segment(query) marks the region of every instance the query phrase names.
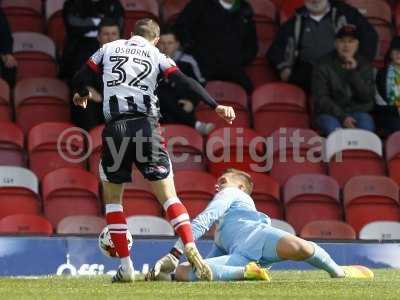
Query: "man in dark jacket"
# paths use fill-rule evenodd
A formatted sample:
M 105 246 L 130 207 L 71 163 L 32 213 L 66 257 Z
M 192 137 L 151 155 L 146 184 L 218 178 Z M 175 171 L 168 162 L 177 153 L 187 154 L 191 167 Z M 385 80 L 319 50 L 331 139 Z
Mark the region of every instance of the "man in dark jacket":
M 369 113 L 374 107 L 375 97 L 375 84 L 373 67 L 365 58 L 357 54 L 360 36 L 355 26 L 349 24 L 341 28 L 336 37 L 336 51 L 324 58 L 315 67 L 312 80 L 312 96 L 318 124 L 320 129 L 324 135 L 328 135 L 338 128 L 358 128 L 373 131 L 375 130 L 374 122 Z
M 347 24 L 352 24 L 356 26 L 359 32 L 360 38 L 360 53 L 369 60 L 372 61 L 375 57 L 377 52 L 378 36 L 372 25 L 368 23 L 367 19 L 354 8 L 341 1 L 331 0 L 305 0 L 305 5 L 297 10 L 295 16 L 285 23 L 281 27 L 267 54 L 267 60 L 276 68 L 280 75 L 281 80 L 298 85 L 308 91 L 310 87 L 310 82 L 313 66 L 318 60 L 334 50 L 335 33 L 337 33 L 341 27 Z
M 13 46 L 13 40 L 9 25 L 6 17 L 0 7 L 0 77 L 3 77 L 12 87 L 15 83 L 16 72 L 17 62 L 12 54 Z
M 112 19 L 118 23 L 119 27 L 122 28 L 124 10 L 119 0 L 68 0 L 64 3 L 63 12 L 63 17 L 66 28 L 67 35 L 66 42 L 63 52 L 62 67 L 62 77 L 69 80 L 76 72 L 98 48 L 98 26 L 103 18 Z
M 184 48 L 192 54 L 199 63 L 201 71 L 207 80 L 223 80 L 236 82 L 241 85 L 248 91 L 252 91 L 252 86 L 251 82 L 244 72 L 244 67 L 248 64 L 255 58 L 258 49 L 255 25 L 252 19 L 253 15 L 252 9 L 248 2 L 244 0 L 192 0 L 185 8 L 178 18 L 175 25 L 175 30 Z

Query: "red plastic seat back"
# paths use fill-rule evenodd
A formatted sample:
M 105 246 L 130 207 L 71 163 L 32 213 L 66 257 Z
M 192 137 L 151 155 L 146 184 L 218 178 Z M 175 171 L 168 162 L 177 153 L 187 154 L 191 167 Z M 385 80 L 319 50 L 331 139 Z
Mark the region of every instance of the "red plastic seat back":
M 304 174 L 300 175 L 296 175 L 288 179 L 284 187 L 284 202 L 286 210 L 286 219 L 296 230 L 296 232 L 300 232 L 307 223 L 317 220 L 340 220 L 342 217 L 342 211 L 339 198 L 339 187 L 336 181 L 327 176 L 318 174 Z
M 62 14 L 63 7 L 65 0 L 51 0 L 46 2 L 46 8 L 47 32 L 48 36 L 55 42 L 56 46 L 59 51 L 63 49 L 64 47 L 65 38 L 66 34 L 65 27 Z
M 105 125 L 102 124 L 97 126 L 89 131 L 89 139 L 90 141 L 88 145 L 88 153 L 90 153 L 89 160 L 88 158 L 89 166 L 89 171 L 93 174 L 98 178 L 100 178 L 99 171 L 99 164 L 101 159 L 102 145 L 102 133 L 105 126 Z
M 13 215 L 5 217 L 0 220 L 0 234 L 16 234 L 33 235 L 31 234 L 38 235 L 50 235 L 54 232 L 52 226 L 48 220 L 43 217 L 37 215 L 33 215 L 17 214 L 18 215 Z
M 178 16 L 189 2 L 191 1 L 189 0 L 164 0 L 162 7 L 163 9 L 163 14 L 164 22 L 171 24 L 173 24 Z
M 0 121 L 0 165 L 25 166 L 24 147 L 24 136 L 22 130 L 17 126 L 13 123 Z
M 133 28 L 135 24 L 139 19 L 146 18 L 151 18 L 157 20 L 159 15 L 159 9 L 157 0 L 145 0 L 147 1 L 139 0 L 121 0 L 121 4 L 123 5 L 125 11 L 124 24 L 124 30 L 123 37 L 130 38 Z
M 7 216 L 17 214 L 39 214 L 39 209 L 38 180 L 34 173 L 29 170 L 20 167 L 6 166 L 0 166 L 0 219 Z
M 323 139 L 314 131 L 310 129 L 294 128 L 281 128 L 273 132 L 270 137 L 267 137 L 267 145 L 269 157 L 267 158 L 271 171 L 270 175 L 276 179 L 282 186 L 286 181 L 291 176 L 304 173 L 313 173 L 326 174 L 326 168 L 323 159 L 323 154 L 321 153 L 323 149 Z
M 390 5 L 386 1 L 382 0 L 345 0 L 345 2 L 358 9 L 360 13 L 366 17 L 370 23 L 377 24 L 392 24 L 392 14 Z
M 265 151 L 264 146 L 264 141 L 257 133 L 250 129 L 244 128 L 233 128 L 220 128 L 213 131 L 209 136 L 207 141 L 208 167 L 210 172 L 216 176 L 222 175 L 223 171 L 229 168 L 234 168 L 246 171 L 258 171 L 258 167 L 260 163 L 256 161 L 258 159 L 254 156 L 262 157 Z
M 304 0 L 295 0 L 287 1 L 283 0 L 282 2 L 281 0 L 280 17 L 280 23 L 283 24 L 295 14 L 296 9 L 304 5 Z
M 252 172 L 250 174 L 254 185 L 253 190 L 252 197 L 258 210 L 266 214 L 272 218 L 279 219 L 283 219 L 283 208 L 282 204 L 280 200 L 280 190 L 279 183 L 272 177 L 262 173 L 256 173 Z
M 381 176 L 357 176 L 348 181 L 344 188 L 344 202 L 346 218 L 347 222 L 352 225 L 356 232 L 359 232 L 363 226 L 371 222 L 385 220 L 392 221 L 396 221 L 400 220 L 399 193 L 399 187 L 394 181 L 387 177 Z
M 194 128 L 184 125 L 165 125 L 160 129 L 162 135 L 165 139 L 166 144 L 174 170 L 205 170 L 206 167 L 205 160 L 203 153 L 203 138 Z
M 14 43 L 13 48 L 14 55 L 18 62 L 18 71 L 17 75 L 18 79 L 24 78 L 41 77 L 57 77 L 57 66 L 55 63 L 55 57 L 56 51 L 54 43 L 50 38 L 43 34 L 31 32 L 18 32 L 13 34 Z
M 303 112 L 307 110 L 306 96 L 303 90 L 296 86 L 290 84 L 277 82 L 278 83 L 268 83 L 263 85 L 259 87 L 253 92 L 252 99 L 252 108 L 253 114 L 258 112 L 262 110 L 277 111 L 299 111 Z
M 99 215 L 101 208 L 99 197 L 99 183 L 96 177 L 87 171 L 75 168 L 61 168 L 47 174 L 42 181 L 42 186 L 44 209 L 45 214 L 55 228 L 60 220 L 68 216 L 75 215 Z
M 222 81 L 209 81 L 206 87 L 207 91 L 221 104 L 233 106 L 233 107 L 238 109 L 247 110 L 248 108 L 247 100 L 247 96 L 245 90 L 239 85 L 234 83 Z
M 24 31 L 35 32 L 43 32 L 43 22 L 41 14 L 42 12 L 42 0 L 1 0 L 1 7 L 6 16 L 12 32 Z
M 67 123 L 46 122 L 35 126 L 30 131 L 28 137 L 28 142 L 29 164 L 31 169 L 41 178 L 47 173 L 56 169 L 64 167 L 85 168 L 86 164 L 85 137 L 80 129 Z
M 162 208 L 152 191 L 149 182 L 139 173 L 141 172 L 134 170 L 132 178 L 132 183 L 126 184 L 124 186 L 123 200 L 124 212 L 126 216 L 139 215 L 143 215 L 162 216 Z
M 54 78 L 30 78 L 21 80 L 17 84 L 15 90 L 16 121 L 26 133 L 34 126 L 46 121 L 51 122 L 70 122 L 70 95 L 68 86 L 63 82 Z
M 311 222 L 304 226 L 300 234 L 300 237 L 307 239 L 345 240 L 352 240 L 356 239 L 356 234 L 353 228 L 348 224 L 340 221 L 332 220 L 324 220 L 322 221 L 315 221 Z
M 386 148 L 386 159 L 388 168 L 389 176 L 400 185 L 400 132 L 396 132 L 391 135 L 387 140 L 385 150 Z
M 78 215 L 74 216 L 70 216 L 66 217 L 59 222 L 57 228 L 57 234 L 78 234 L 83 235 L 87 234 L 91 235 L 95 234 L 99 234 L 107 225 L 105 219 L 101 217 L 89 215 Z
M 193 171 L 179 171 L 174 174 L 174 178 L 177 192 L 178 196 L 183 200 L 186 207 L 191 218 L 195 218 L 199 213 L 205 209 L 208 204 L 212 199 L 215 190 L 216 178 L 210 174 L 205 172 Z
M 0 121 L 11 121 L 12 119 L 12 112 L 10 104 L 10 90 L 9 86 L 7 82 L 0 78 Z

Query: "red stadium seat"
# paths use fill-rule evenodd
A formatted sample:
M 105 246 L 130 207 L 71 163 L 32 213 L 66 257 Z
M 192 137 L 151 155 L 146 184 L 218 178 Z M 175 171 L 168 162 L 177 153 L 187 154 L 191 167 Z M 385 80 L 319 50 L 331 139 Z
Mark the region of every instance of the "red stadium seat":
M 271 226 L 287 232 L 293 235 L 296 235 L 296 232 L 294 228 L 288 223 L 282 220 L 272 218 L 271 221 Z
M 99 215 L 101 210 L 99 195 L 99 184 L 95 176 L 88 172 L 87 171 L 75 168 L 61 168 L 47 174 L 42 181 L 42 185 L 44 213 L 55 229 L 58 223 L 65 217 L 75 215 Z
M 232 126 L 239 127 L 250 127 L 247 97 L 245 90 L 240 86 L 234 83 L 221 81 L 209 81 L 206 87 L 207 91 L 222 105 L 229 105 L 235 107 L 236 118 Z M 227 127 L 231 127 L 228 123 L 219 117 L 210 107 L 203 103 L 200 103 L 196 110 L 196 119 L 205 122 L 211 122 L 215 124 L 216 128 Z
M 88 146 L 88 151 L 90 151 L 90 156 L 88 159 L 89 167 L 89 171 L 93 174 L 98 178 L 100 179 L 99 172 L 99 164 L 101 159 L 102 145 L 102 133 L 105 126 L 106 125 L 98 125 L 98 126 L 90 130 L 89 135 L 90 142 Z
M 253 92 L 252 99 L 252 108 L 254 120 L 254 127 L 257 132 L 262 135 L 265 136 L 282 127 L 305 128 L 309 128 L 309 120 L 307 110 L 306 94 L 299 88 L 293 85 L 278 82 L 265 84 L 259 87 Z
M 162 208 L 158 201 L 152 192 L 149 184 L 138 171 L 135 171 L 133 175 L 133 179 L 132 183 L 126 184 L 124 186 L 123 200 L 124 212 L 127 217 L 133 215 L 143 215 L 162 216 Z
M 259 173 L 250 173 L 251 175 L 254 186 L 252 196 L 258 211 L 260 211 L 268 215 L 269 217 L 277 219 L 283 219 L 283 208 L 282 203 L 280 199 L 280 192 L 279 183 L 271 177 L 265 174 Z
M 0 219 L 10 215 L 19 214 L 39 214 L 38 180 L 37 177 L 30 170 L 19 167 L 0 166 Z
M 344 188 L 344 202 L 346 221 L 348 223 L 354 228 L 358 234 L 364 225 L 374 221 L 400 221 L 399 192 L 399 187 L 394 181 L 387 177 L 379 176 L 357 176 L 348 181 Z
M 400 34 L 400 3 L 397 3 L 395 9 L 394 14 L 396 29 L 397 36 L 398 35 Z
M 82 235 L 87 234 L 92 235 L 101 233 L 101 232 L 107 224 L 104 218 L 98 216 L 88 215 L 74 215 L 63 218 L 58 224 L 57 227 L 57 234 L 77 234 Z
M 194 129 L 188 126 L 182 125 L 166 125 L 161 128 L 162 134 L 167 143 L 167 147 L 172 163 L 174 170 L 196 170 L 200 171 L 206 169 L 205 158 L 203 154 L 203 137 Z
M 44 235 L 48 236 L 52 234 L 53 230 L 52 226 L 46 218 L 37 215 L 17 214 L 5 217 L 0 220 L 0 234 L 12 234 L 35 235 Z
M 257 57 L 251 64 L 247 66 L 245 70 L 253 85 L 254 89 L 255 89 L 264 84 L 269 83 L 274 81 L 278 81 L 278 78 L 275 71 L 272 66 L 269 65 L 266 61 L 264 57 Z
M 348 224 L 341 221 L 329 220 L 322 221 L 315 221 L 311 222 L 304 226 L 299 236 L 305 239 L 315 239 L 338 240 L 352 240 L 356 239 L 356 234 L 353 228 Z
M 13 33 L 14 42 L 13 49 L 14 55 L 18 62 L 17 75 L 17 79 L 37 77 L 57 77 L 57 66 L 55 62 L 55 46 L 53 41 L 48 37 L 40 33 L 24 32 Z
M 209 135 L 207 142 L 207 160 L 208 169 L 214 176 L 220 176 L 227 168 L 234 168 L 246 171 L 259 171 L 263 166 L 259 166 L 260 160 L 264 155 L 265 152 L 264 141 L 257 133 L 250 129 L 244 128 L 226 128 L 228 127 L 215 130 Z
M 154 236 L 174 236 L 174 230 L 168 221 L 163 218 L 152 216 L 140 215 L 142 216 L 132 216 L 126 219 L 129 230 L 131 234 L 135 236 L 139 235 Z
M 46 7 L 45 12 L 46 10 L 47 30 L 48 36 L 53 40 L 56 46 L 59 51 L 63 49 L 66 35 L 66 32 L 62 14 L 63 7 L 65 0 L 46 0 Z
M 304 226 L 310 222 L 320 220 L 342 220 L 342 210 L 339 197 L 339 187 L 337 182 L 332 178 L 324 175 L 316 174 L 303 174 L 291 177 L 284 186 L 283 191 L 286 216 L 286 220 L 296 229 L 296 232 L 300 232 Z
M 390 5 L 384 0 L 345 0 L 345 2 L 352 6 L 357 8 L 361 14 L 367 18 L 370 23 L 375 24 L 385 24 L 387 25 L 392 23 L 392 14 Z
M 338 130 L 329 135 L 326 141 L 326 159 L 329 163 L 328 170 L 329 175 L 336 179 L 342 188 L 350 178 L 359 175 L 385 175 L 385 166 L 382 157 L 382 144 L 380 138 L 373 133 L 364 130 L 356 129 L 345 129 L 343 130 Z
M 400 132 L 396 132 L 390 136 L 389 137 L 386 142 L 386 159 L 388 168 L 389 176 L 400 185 Z
M 13 123 L 7 122 L 0 122 L 0 165 L 25 166 L 24 139 L 23 133 L 20 128 Z
M 134 26 L 137 20 L 144 18 L 151 18 L 157 20 L 159 16 L 159 9 L 157 0 L 122 0 L 120 1 L 123 6 L 125 11 L 124 22 L 124 30 L 123 37 L 130 38 Z
M 11 28 L 12 32 L 22 31 L 37 32 L 43 32 L 43 22 L 41 14 L 42 10 L 42 4 L 41 0 L 1 0 L 1 7 L 6 16 Z
M 53 123 L 49 122 L 37 125 L 30 130 L 28 138 L 28 152 L 30 169 L 40 178 L 41 178 L 48 173 L 59 168 L 68 167 L 81 168 L 85 168 L 86 165 L 84 149 L 84 136 L 79 128 L 75 127 L 67 123 Z
M 327 173 L 326 167 L 323 161 L 323 154 L 321 153 L 323 148 L 323 140 L 317 133 L 310 129 L 288 128 L 281 128 L 281 129 L 274 131 L 268 139 L 267 137 L 268 161 L 270 163 L 271 169 L 270 175 L 279 182 L 282 186 L 290 176 L 306 173 L 323 174 Z
M 281 0 L 280 15 L 280 23 L 282 24 L 284 23 L 291 17 L 295 14 L 296 9 L 304 5 L 304 0 L 293 0 L 289 1 L 283 0 L 282 2 Z
M 175 181 L 176 189 L 178 196 L 183 202 L 185 205 L 191 218 L 193 219 L 201 212 L 207 207 L 208 203 L 212 200 L 215 190 L 216 178 L 210 174 L 205 172 L 193 171 L 180 171 L 175 173 L 174 177 Z
M 9 86 L 7 82 L 0 78 L 0 121 L 11 121 L 12 119 L 12 111 L 10 103 L 10 90 Z
M 259 49 L 259 56 L 263 57 L 266 53 L 266 51 L 269 45 L 274 38 L 278 30 L 277 19 L 277 10 L 275 4 L 270 0 L 249 0 L 250 3 L 253 9 L 254 13 L 254 19 L 256 27 L 258 39 Z
M 389 51 L 391 41 L 393 37 L 393 35 L 392 28 L 388 26 L 384 25 L 375 25 L 374 27 L 376 30 L 378 34 L 379 41 L 378 42 L 378 52 L 376 58 L 375 57 L 375 62 L 380 62 L 384 63 L 386 56 L 388 49 Z M 378 1 L 380 0 L 375 0 Z
M 70 112 L 69 103 L 70 103 L 68 86 L 63 82 L 54 78 L 32 78 L 20 80 L 15 87 L 15 100 L 16 122 L 23 130 L 25 134 L 34 126 L 44 122 L 70 122 Z
M 190 1 L 191 0 L 164 0 L 162 7 L 163 9 L 163 16 L 164 22 L 171 24 L 173 24 L 176 20 L 176 19 L 181 12 Z

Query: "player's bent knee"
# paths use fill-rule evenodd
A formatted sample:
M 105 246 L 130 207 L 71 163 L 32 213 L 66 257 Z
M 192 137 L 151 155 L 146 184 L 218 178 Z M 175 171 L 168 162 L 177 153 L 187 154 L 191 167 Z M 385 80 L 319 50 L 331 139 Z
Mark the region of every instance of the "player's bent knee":
M 314 248 L 311 243 L 299 238 L 294 236 L 288 235 L 279 240 L 277 247 L 277 252 L 278 256 L 284 259 L 291 260 L 304 260 L 310 257 L 314 253 Z

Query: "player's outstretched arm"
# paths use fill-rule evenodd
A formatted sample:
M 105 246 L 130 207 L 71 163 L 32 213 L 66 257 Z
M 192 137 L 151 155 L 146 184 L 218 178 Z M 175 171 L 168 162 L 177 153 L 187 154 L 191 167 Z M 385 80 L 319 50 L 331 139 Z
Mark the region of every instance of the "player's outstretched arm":
M 73 95 L 73 103 L 78 106 L 85 108 L 87 107 L 87 102 L 92 98 L 92 94 L 88 86 L 96 84 L 91 80 L 93 71 L 90 67 L 85 64 L 81 68 L 74 76 L 72 80 Z
M 195 80 L 187 76 L 178 70 L 169 75 L 168 78 L 172 81 L 183 86 L 198 97 L 201 100 L 214 109 L 217 114 L 227 122 L 231 124 L 235 118 L 235 113 L 232 107 L 228 106 L 219 105 L 213 97 Z

